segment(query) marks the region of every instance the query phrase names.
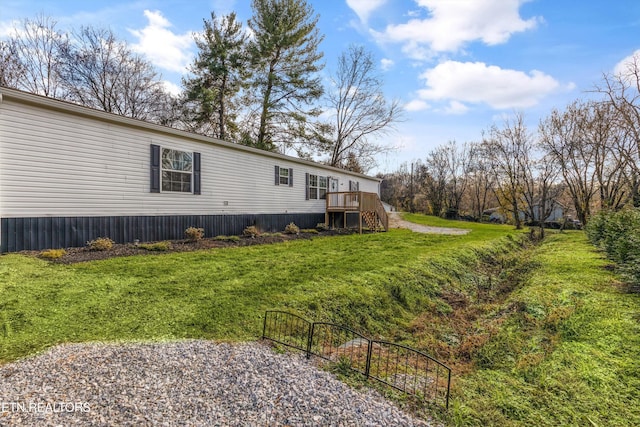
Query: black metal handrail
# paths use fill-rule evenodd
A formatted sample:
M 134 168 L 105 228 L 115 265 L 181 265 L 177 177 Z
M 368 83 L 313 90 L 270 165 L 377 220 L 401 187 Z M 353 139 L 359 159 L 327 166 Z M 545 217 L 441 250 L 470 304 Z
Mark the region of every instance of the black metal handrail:
M 451 369 L 446 365 L 423 352 L 417 350 L 407 346 L 390 342 L 377 340 L 371 340 L 368 358 L 368 376 L 396 389 L 448 408 L 451 379 Z
M 297 315 L 282 311 L 266 311 L 262 338 L 270 340 L 305 352 L 308 359 L 312 355 L 334 362 L 347 363 L 349 368 L 365 376 L 366 379 L 371 378 L 405 393 L 415 396 L 423 400 L 448 408 L 451 380 L 451 368 L 425 353 L 407 346 L 386 341 L 371 339 L 362 334 L 344 326 L 327 322 L 311 322 Z
M 307 354 L 308 357 L 313 354 L 326 360 L 344 362 L 348 362 L 351 369 L 366 376 L 367 364 L 367 354 L 370 344 L 370 340 L 363 335 L 353 330 L 340 325 L 324 322 L 314 322 L 312 325 Z
M 311 334 L 312 323 L 305 319 L 292 313 L 281 311 L 272 311 L 265 312 L 263 331 L 263 337 L 286 346 L 294 348 L 303 351 L 308 352 L 308 345 Z

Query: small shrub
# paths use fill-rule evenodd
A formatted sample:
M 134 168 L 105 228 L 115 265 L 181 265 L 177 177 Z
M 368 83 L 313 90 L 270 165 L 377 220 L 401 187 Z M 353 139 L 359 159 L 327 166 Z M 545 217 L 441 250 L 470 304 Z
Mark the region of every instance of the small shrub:
M 586 228 L 587 235 L 593 244 L 603 249 L 606 253 L 608 258 L 616 263 L 618 267 L 630 284 L 636 286 L 640 285 L 640 269 L 638 265 L 640 261 L 640 209 L 627 209 L 617 212 L 611 212 L 603 211 L 592 217 Z
M 58 259 L 65 255 L 66 251 L 63 249 L 51 249 L 40 252 L 40 256 L 43 258 L 50 259 Z
M 318 223 L 316 226 L 316 230 L 321 231 L 325 231 L 329 230 L 329 226 L 327 224 L 323 223 Z
M 138 247 L 142 249 L 145 249 L 149 251 L 166 251 L 170 249 L 171 249 L 171 243 L 168 241 L 162 241 L 160 242 L 139 244 Z
M 103 237 L 99 237 L 86 243 L 90 250 L 103 251 L 109 250 L 113 247 L 114 241 L 109 238 Z
M 287 234 L 299 234 L 300 230 L 298 226 L 295 223 L 291 222 L 285 228 L 284 232 Z
M 316 229 L 302 229 L 301 231 L 302 233 L 315 234 L 319 234 L 319 231 Z
M 185 230 L 185 234 L 188 240 L 195 241 L 201 240 L 204 236 L 204 229 L 202 228 L 190 227 Z
M 247 226 L 243 231 L 243 235 L 245 236 L 254 238 L 260 234 L 256 226 Z
M 340 355 L 337 361 L 332 365 L 332 371 L 340 375 L 349 376 L 352 372 L 352 364 L 350 358 L 344 355 Z

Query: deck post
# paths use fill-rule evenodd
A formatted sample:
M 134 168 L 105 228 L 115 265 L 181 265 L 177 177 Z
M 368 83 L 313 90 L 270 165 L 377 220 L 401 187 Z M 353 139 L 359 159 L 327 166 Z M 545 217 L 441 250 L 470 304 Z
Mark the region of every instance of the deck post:
M 327 227 L 328 229 L 329 225 L 329 203 L 330 203 L 329 199 L 329 195 L 327 193 L 325 201 L 325 224 Z

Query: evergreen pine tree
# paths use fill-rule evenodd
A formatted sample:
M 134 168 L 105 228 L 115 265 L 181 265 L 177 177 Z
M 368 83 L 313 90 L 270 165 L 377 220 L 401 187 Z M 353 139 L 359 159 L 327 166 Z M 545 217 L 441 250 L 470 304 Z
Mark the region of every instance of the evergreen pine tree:
M 236 122 L 238 109 L 238 98 L 246 77 L 247 58 L 245 52 L 247 37 L 242 28 L 242 24 L 236 20 L 235 12 L 218 19 L 212 11 L 210 20 L 204 20 L 204 31 L 195 37 L 195 42 L 199 50 L 198 54 L 190 68 L 192 76 L 183 79 L 186 98 L 185 112 L 189 123 L 194 130 L 220 139 L 233 141 L 237 138 L 238 126 Z
M 249 45 L 252 69 L 251 87 L 256 98 L 253 102 L 257 107 L 256 116 L 250 136 L 245 135 L 245 142 L 262 149 L 273 151 L 279 148 L 289 148 L 304 139 L 309 118 L 319 115 L 320 111 L 313 104 L 322 96 L 323 90 L 318 73 L 324 65 L 319 62 L 323 55 L 318 49 L 323 38 L 319 33 L 316 27 L 318 16 L 314 14 L 313 8 L 304 0 L 252 0 L 253 15 L 248 24 L 253 32 L 253 37 Z

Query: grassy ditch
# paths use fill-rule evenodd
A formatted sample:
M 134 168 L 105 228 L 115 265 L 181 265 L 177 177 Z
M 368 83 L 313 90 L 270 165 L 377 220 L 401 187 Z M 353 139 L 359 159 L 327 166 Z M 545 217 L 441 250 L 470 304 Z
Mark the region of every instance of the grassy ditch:
M 587 242 L 583 233 L 554 234 L 543 244 L 532 251 L 528 262 L 535 267 L 528 272 L 526 280 L 506 298 L 495 313 L 497 326 L 471 357 L 473 369 L 459 377 L 456 382 L 448 423 L 452 425 L 523 426 L 547 426 L 568 425 L 583 426 L 640 425 L 640 414 L 636 410 L 640 401 L 640 299 L 638 295 L 623 292 L 616 277 L 606 269 L 606 262 Z

